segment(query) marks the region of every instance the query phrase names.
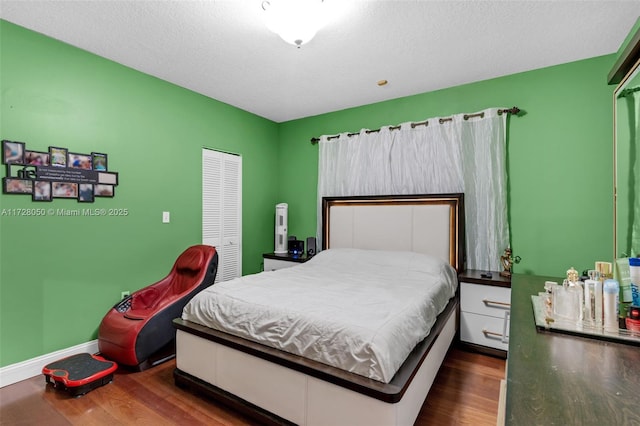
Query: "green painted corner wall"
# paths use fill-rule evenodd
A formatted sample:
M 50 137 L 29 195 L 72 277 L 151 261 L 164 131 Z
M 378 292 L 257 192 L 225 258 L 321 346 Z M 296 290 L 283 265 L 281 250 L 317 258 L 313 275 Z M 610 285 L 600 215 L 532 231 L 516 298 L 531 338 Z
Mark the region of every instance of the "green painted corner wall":
M 280 169 L 278 194 L 280 202 L 289 202 L 289 232 L 298 236 L 315 236 L 318 146 L 310 144 L 310 137 L 384 126 L 465 112 L 472 112 L 491 107 L 520 107 L 526 114 L 508 119 L 508 156 L 510 225 L 513 253 L 522 257 L 522 262 L 514 267 L 515 272 L 522 273 L 561 276 L 571 265 L 580 270 L 591 268 L 596 260 L 612 260 L 613 246 L 612 86 L 606 85 L 606 77 L 614 60 L 613 54 L 418 95 L 283 123 L 280 127 L 279 160 L 288 167 Z
M 276 203 L 277 177 L 272 171 L 277 163 L 278 124 L 189 91 L 4 21 L 0 21 L 0 138 L 25 142 L 30 150 L 45 151 L 51 146 L 67 147 L 71 152 L 103 152 L 108 154 L 109 169 L 120 173 L 115 198 L 101 198 L 89 204 L 59 198 L 49 203 L 32 202 L 29 196 L 0 194 L 0 282 L 0 367 L 95 339 L 100 320 L 124 290 L 135 290 L 159 280 L 167 274 L 176 258 L 185 248 L 201 242 L 201 150 L 203 146 L 242 155 L 243 162 L 243 274 L 257 272 L 261 267 L 262 253 L 273 249 L 273 207 Z M 40 217 L 11 215 L 17 209 L 49 208 L 74 210 L 88 208 L 127 209 L 127 216 L 79 217 L 56 214 Z M 171 224 L 161 224 L 161 211 L 171 211 Z

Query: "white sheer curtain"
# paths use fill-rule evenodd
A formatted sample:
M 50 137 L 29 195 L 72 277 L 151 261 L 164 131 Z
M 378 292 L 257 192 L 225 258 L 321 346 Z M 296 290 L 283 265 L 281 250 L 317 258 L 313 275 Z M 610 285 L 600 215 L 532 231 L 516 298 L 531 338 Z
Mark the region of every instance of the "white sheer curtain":
M 465 114 L 454 115 L 451 120 L 429 119 L 427 125 L 412 126 L 412 123 L 403 123 L 399 129 L 393 131 L 388 125 L 377 132 L 368 132 L 364 129 L 357 135 L 349 136 L 345 133 L 333 139 L 323 135 L 320 139 L 318 190 L 318 219 L 317 238 L 321 248 L 322 198 L 328 196 L 419 194 L 465 192 L 467 269 L 501 270 L 500 256 L 509 243 L 507 216 L 505 131 L 506 127 L 506 114 L 498 115 L 498 108 L 485 110 L 465 120 Z

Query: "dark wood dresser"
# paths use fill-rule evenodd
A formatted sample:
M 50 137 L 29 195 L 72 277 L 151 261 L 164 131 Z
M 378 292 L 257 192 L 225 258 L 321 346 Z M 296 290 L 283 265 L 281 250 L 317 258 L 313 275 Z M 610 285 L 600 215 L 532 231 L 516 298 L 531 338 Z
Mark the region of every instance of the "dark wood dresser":
M 516 274 L 512 278 L 510 333 L 507 370 L 506 406 L 505 421 L 507 425 L 640 425 L 640 347 L 562 334 L 557 332 L 541 331 L 536 330 L 530 296 L 543 290 L 545 280 L 561 282 L 558 278 L 520 275 Z

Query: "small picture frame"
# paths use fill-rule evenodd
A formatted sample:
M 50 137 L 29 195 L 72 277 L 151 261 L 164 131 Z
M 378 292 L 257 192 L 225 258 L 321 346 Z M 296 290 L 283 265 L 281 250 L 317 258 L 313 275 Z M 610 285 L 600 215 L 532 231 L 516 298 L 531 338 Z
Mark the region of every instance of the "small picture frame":
M 22 142 L 18 142 L 6 140 L 2 140 L 2 147 L 3 148 L 2 155 L 2 160 L 4 164 L 24 164 L 24 160 L 25 144 Z
M 94 195 L 97 197 L 114 197 L 114 186 L 112 185 L 101 184 L 98 184 L 94 185 Z
M 68 153 L 68 164 L 67 162 L 69 168 L 73 168 L 87 170 L 92 170 L 92 155 L 73 153 Z
M 6 194 L 33 194 L 33 181 L 29 179 L 20 179 L 7 177 L 3 177 L 3 192 Z
M 52 196 L 51 181 L 40 181 L 36 180 L 33 185 L 33 189 L 32 198 L 33 201 L 52 201 Z
M 92 155 L 93 170 L 100 171 L 108 171 L 107 154 L 92 152 L 91 157 Z
M 52 182 L 52 188 L 51 192 L 53 198 L 78 198 L 78 183 L 66 182 Z
M 78 202 L 94 202 L 94 185 L 92 184 L 84 184 L 80 183 L 79 186 L 78 198 Z
M 26 150 L 24 158 L 24 165 L 39 166 L 49 166 L 50 162 L 49 159 L 51 155 L 47 152 L 32 151 Z
M 98 183 L 103 184 L 114 185 L 118 185 L 118 173 L 116 172 L 99 172 L 98 175 Z
M 67 162 L 68 156 L 67 158 L 68 151 L 66 148 L 54 147 L 49 146 L 50 160 L 50 165 L 54 167 L 67 167 Z

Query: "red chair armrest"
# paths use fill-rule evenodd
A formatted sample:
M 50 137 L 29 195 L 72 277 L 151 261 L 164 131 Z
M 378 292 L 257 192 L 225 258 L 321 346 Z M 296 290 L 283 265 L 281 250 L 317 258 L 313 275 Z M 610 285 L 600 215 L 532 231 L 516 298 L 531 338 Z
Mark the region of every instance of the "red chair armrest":
M 142 309 L 138 310 L 131 310 L 127 311 L 124 315 L 125 318 L 132 320 L 143 320 L 154 314 L 157 310 L 149 309 Z

